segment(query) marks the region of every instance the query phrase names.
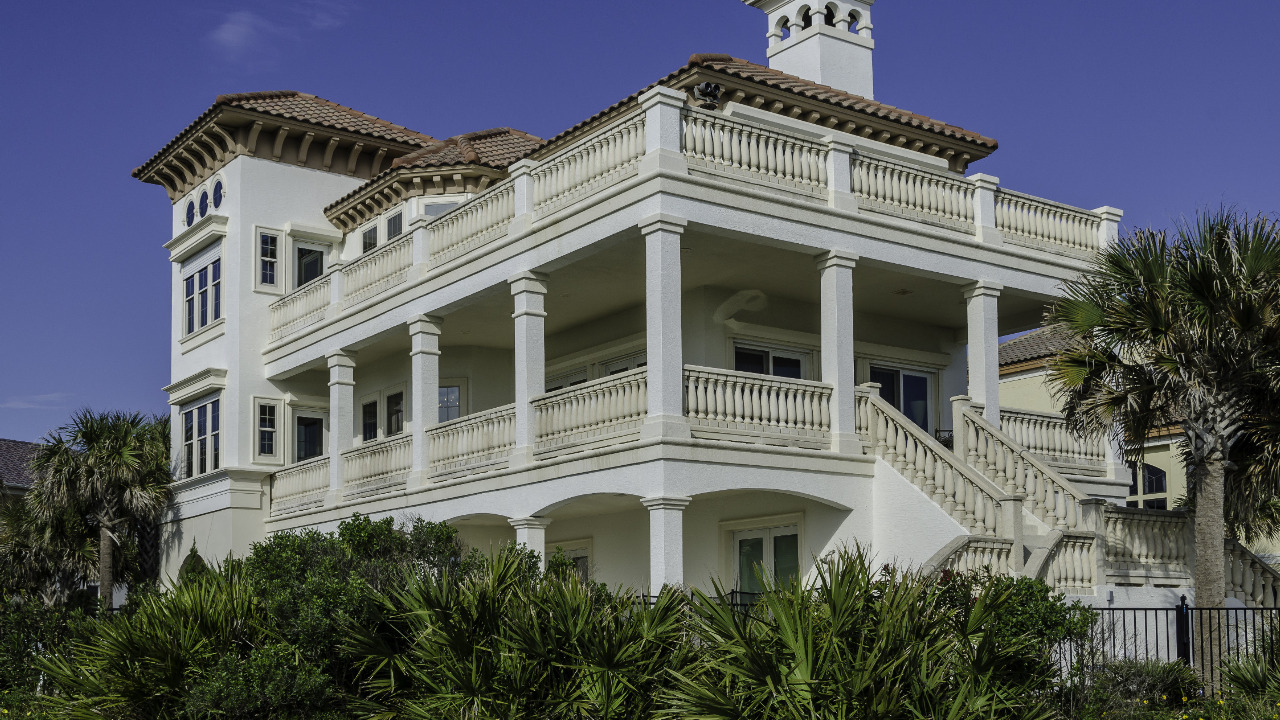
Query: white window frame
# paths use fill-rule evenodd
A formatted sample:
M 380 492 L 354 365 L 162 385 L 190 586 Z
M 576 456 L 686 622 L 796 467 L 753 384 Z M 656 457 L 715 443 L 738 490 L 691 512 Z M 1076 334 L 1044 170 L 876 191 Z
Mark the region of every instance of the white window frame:
M 290 274 L 290 285 L 293 291 L 305 286 L 298 284 L 297 280 L 300 275 L 299 261 L 297 255 L 298 250 L 304 249 L 320 251 L 323 263 L 321 273 L 314 279 L 305 284 L 309 285 L 325 277 L 330 270 L 329 246 L 321 243 L 293 240 L 290 245 L 288 266 Z
M 253 450 L 254 462 L 261 464 L 276 465 L 283 465 L 286 454 L 284 451 L 286 434 L 285 421 L 288 414 L 285 409 L 283 400 L 279 398 L 273 398 L 254 396 L 252 405 L 253 411 L 253 416 L 249 425 L 251 446 Z M 274 408 L 275 419 L 274 438 L 274 453 L 268 455 L 260 453 L 260 426 L 261 410 L 264 406 Z
M 284 294 L 288 286 L 286 269 L 291 265 L 287 260 L 291 257 L 286 239 L 286 234 L 282 231 L 277 229 L 264 227 L 254 227 L 254 281 L 253 286 L 255 291 L 278 295 Z M 274 263 L 274 283 L 266 283 L 262 281 L 262 274 L 263 262 L 270 260 L 262 256 L 262 235 L 274 236 L 276 243 L 275 252 L 276 258 L 270 261 Z
M 380 223 L 378 219 L 358 229 L 357 232 L 358 238 L 361 243 L 361 248 L 360 255 L 364 255 L 373 252 L 382 245 L 381 238 Z M 374 234 L 372 247 L 365 247 L 366 237 L 371 232 Z
M 639 352 L 631 353 L 598 363 L 598 377 L 602 378 L 630 371 L 647 365 L 647 354 L 644 350 Z
M 328 412 L 319 408 L 307 406 L 298 406 L 290 404 L 288 412 L 289 420 L 287 436 L 286 464 L 290 465 L 328 456 L 331 447 L 330 440 L 331 429 Z M 319 455 L 302 461 L 297 458 L 297 422 L 299 418 L 315 418 L 321 420 L 321 451 Z
M 359 398 L 356 404 L 356 419 L 355 438 L 359 444 L 370 443 L 401 435 L 408 431 L 409 395 L 407 391 L 407 383 L 402 382 L 387 386 L 375 392 L 366 393 Z M 387 424 L 388 419 L 387 414 L 389 407 L 389 397 L 398 393 L 402 395 L 402 426 L 400 431 L 394 435 L 389 434 Z M 363 408 L 369 404 L 376 404 L 376 435 L 372 439 L 364 440 Z M 440 386 L 447 386 L 442 380 Z
M 183 479 L 199 477 L 218 471 L 222 466 L 221 437 L 222 421 L 221 392 L 217 392 L 181 406 L 179 414 L 179 436 L 181 444 L 181 459 L 180 474 Z M 200 430 L 200 418 L 203 413 L 205 424 L 204 434 Z
M 930 427 L 928 431 L 931 435 L 941 429 L 941 407 L 939 388 L 939 374 L 937 370 L 904 364 L 897 361 L 887 361 L 876 359 L 869 359 L 866 365 L 866 379 L 870 382 L 870 372 L 873 367 L 897 372 L 898 387 L 896 388 L 900 406 L 902 402 L 902 379 L 903 373 L 924 377 L 926 381 L 926 396 L 929 407 L 928 416 Z M 907 414 L 905 410 L 899 406 L 898 411 Z
M 798 512 L 719 522 L 719 529 L 721 540 L 721 577 L 732 578 L 732 590 L 738 590 L 740 586 L 740 579 L 738 575 L 737 550 L 735 536 L 740 533 L 745 533 L 795 527 L 797 536 L 798 570 L 798 577 L 802 583 L 812 570 L 812 558 L 806 555 L 805 513 Z M 770 546 L 766 554 L 772 554 Z
M 815 350 L 805 346 L 780 343 L 742 337 L 729 337 L 728 365 L 735 365 L 736 352 L 738 348 L 754 351 L 767 353 L 770 373 L 765 373 L 772 377 L 772 360 L 774 356 L 794 358 L 800 361 L 801 375 L 800 380 L 814 380 Z
M 182 335 L 184 339 L 192 336 L 209 327 L 217 324 L 223 318 L 222 305 L 225 299 L 221 293 L 223 272 L 220 252 L 200 265 L 193 265 L 190 271 L 184 269 L 181 275 L 180 286 L 183 298 L 181 317 Z M 200 273 L 207 273 L 207 287 L 202 291 L 200 287 Z M 207 310 L 201 323 L 201 307 Z M 187 294 L 188 282 L 192 288 L 192 295 Z M 213 279 L 216 271 L 217 279 Z
M 558 390 L 585 383 L 589 380 L 589 370 L 587 366 L 581 366 L 570 371 L 560 373 L 553 377 L 548 377 L 544 386 L 547 392 Z
M 406 202 L 387 212 L 381 217 L 380 222 L 382 226 L 382 234 L 383 240 L 381 244 L 387 244 L 394 241 L 409 232 L 408 221 L 408 206 Z M 390 231 L 390 221 L 395 215 L 400 215 L 400 232 L 393 235 Z
M 544 549 L 545 557 L 550 558 L 558 549 L 562 550 L 568 558 L 573 559 L 585 556 L 587 572 L 586 580 L 591 581 L 595 575 L 595 569 L 593 551 L 593 538 L 584 538 L 575 540 L 547 542 Z
M 459 387 L 459 418 L 465 417 L 470 414 L 469 395 L 469 385 L 468 378 L 462 377 L 455 377 L 445 378 L 441 377 L 438 383 L 438 388 L 453 387 Z M 435 414 L 433 423 L 438 422 L 439 416 L 439 400 L 437 396 L 437 401 L 434 405 Z

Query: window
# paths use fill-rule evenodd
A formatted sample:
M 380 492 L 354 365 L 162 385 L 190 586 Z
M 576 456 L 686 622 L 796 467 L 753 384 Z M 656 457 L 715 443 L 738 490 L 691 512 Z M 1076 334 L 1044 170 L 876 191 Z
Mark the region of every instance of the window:
M 871 366 L 869 376 L 870 381 L 880 385 L 879 393 L 882 398 L 900 411 L 909 419 L 927 432 L 931 432 L 931 379 L 929 374 L 901 369 L 878 366 Z
M 586 368 L 581 368 L 571 372 L 561 374 L 547 380 L 545 391 L 550 392 L 582 384 L 588 381 L 588 373 Z
M 781 349 L 752 347 L 734 344 L 734 367 L 735 371 L 797 379 L 804 379 L 807 362 L 807 353 Z
M 1167 498 L 1156 498 L 1154 499 L 1148 499 L 1143 501 L 1143 508 L 1148 509 L 1167 510 Z
M 403 400 L 404 396 L 402 392 L 397 392 L 387 395 L 386 401 L 386 418 L 385 431 L 387 436 L 392 436 L 403 432 L 404 410 L 404 405 Z
M 277 407 L 272 404 L 263 403 L 258 406 L 258 455 L 270 457 L 276 455 Z
M 403 231 L 403 217 L 402 213 L 396 213 L 387 219 L 387 226 L 386 236 L 389 241 L 399 236 Z
M 260 284 L 275 286 L 277 282 L 277 271 L 278 249 L 279 240 L 277 235 L 266 233 L 261 233 L 259 246 L 260 262 Z
M 183 415 L 183 475 L 188 478 L 214 471 L 220 468 L 220 401 L 216 399 L 185 411 Z
M 377 247 L 378 241 L 378 236 L 377 227 L 376 225 L 365 230 L 362 235 L 362 252 L 368 252 Z
M 190 334 L 221 317 L 221 285 L 220 260 L 215 260 L 208 265 L 201 268 L 184 279 L 185 312 L 186 316 L 185 334 Z
M 202 192 L 199 199 L 199 213 L 202 218 L 207 215 L 209 208 L 209 196 L 208 192 Z
M 547 545 L 546 552 L 547 557 L 551 557 L 558 552 L 563 554 L 572 564 L 574 573 L 583 581 L 590 581 L 592 565 L 592 539 L 561 542 Z
M 324 254 L 322 250 L 306 247 L 297 247 L 296 287 L 300 287 L 320 277 L 324 271 Z
M 1143 464 L 1143 494 L 1161 494 L 1167 491 L 1166 472 L 1162 469 L 1149 464 Z
M 194 224 L 196 211 L 194 202 L 189 201 L 186 208 L 185 215 L 186 225 L 189 227 Z
M 456 419 L 461 416 L 461 390 L 460 386 L 452 385 L 454 386 L 439 386 L 439 403 L 438 422 L 444 422 Z
M 323 419 L 319 417 L 299 415 L 296 419 L 296 461 L 302 461 L 323 455 Z
M 215 184 L 213 190 L 213 206 L 215 209 L 221 206 L 224 195 L 224 187 L 222 181 L 218 180 Z
M 605 362 L 601 364 L 602 376 L 610 376 L 623 373 L 646 366 L 647 362 L 647 355 L 644 353 L 637 353 L 632 355 Z
M 363 403 L 362 408 L 361 418 L 362 426 L 362 440 L 366 442 L 376 440 L 378 436 L 378 405 L 377 401 Z
M 733 545 L 736 564 L 737 590 L 746 593 L 761 593 L 763 589 L 760 579 L 761 574 L 769 575 L 782 584 L 799 580 L 799 535 L 798 524 L 779 527 L 737 531 L 733 533 Z

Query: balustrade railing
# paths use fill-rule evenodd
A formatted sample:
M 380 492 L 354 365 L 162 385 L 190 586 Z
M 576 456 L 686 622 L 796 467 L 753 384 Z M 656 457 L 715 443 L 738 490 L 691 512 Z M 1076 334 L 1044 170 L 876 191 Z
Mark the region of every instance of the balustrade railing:
M 1075 595 L 1094 595 L 1098 584 L 1096 552 L 1096 537 L 1092 534 L 1065 533 L 1049 551 L 1049 556 L 1045 565 L 1042 578 L 1054 591 Z
M 972 468 L 965 465 L 936 439 L 879 396 L 873 387 L 859 387 L 857 393 L 857 420 L 859 433 L 878 458 L 885 460 L 971 533 L 990 536 L 1001 536 L 1001 502 L 1010 499 L 1004 490 Z
M 829 443 L 831 386 L 816 382 L 786 379 L 771 376 L 686 365 L 684 371 L 685 414 L 694 427 L 720 428 L 729 431 L 820 439 Z
M 304 509 L 321 505 L 330 487 L 329 466 L 329 458 L 324 456 L 305 461 L 277 471 L 272 475 L 271 486 L 271 513 L 276 514 Z
M 934 222 L 968 232 L 974 231 L 974 187 L 972 182 L 919 168 L 863 155 L 854 156 L 852 170 L 852 193 L 859 198 L 859 207 L 917 220 Z
M 645 119 L 643 114 L 637 114 L 621 121 L 615 126 L 588 138 L 545 160 L 531 173 L 535 217 L 543 217 L 582 198 L 593 194 L 637 172 L 640 159 L 645 153 Z
M 995 225 L 1009 241 L 1041 249 L 1051 248 L 1077 255 L 1097 253 L 1099 246 L 1099 231 L 1101 218 L 1098 214 L 1028 195 L 1000 188 L 995 191 Z
M 510 455 L 515 442 L 515 405 L 508 405 L 460 418 L 434 426 L 427 431 L 432 473 L 452 472 L 463 469 L 489 466 L 505 459 Z
M 1280 606 L 1280 574 L 1271 566 L 1263 561 L 1238 542 L 1230 539 L 1225 552 L 1227 595 L 1233 597 L 1251 607 L 1275 608 Z
M 533 400 L 539 449 L 552 448 L 591 441 L 603 437 L 612 437 L 619 431 L 639 428 L 647 411 L 647 372 L 645 367 L 548 393 Z
M 1082 530 L 1080 502 L 1087 499 L 1087 495 L 980 415 L 965 399 L 954 400 L 956 412 L 954 416 L 956 452 L 965 462 L 1008 493 L 1025 496 L 1024 504 L 1038 519 L 1051 527 L 1062 530 Z
M 408 278 L 413 262 L 412 235 L 405 235 L 357 259 L 343 269 L 343 291 L 345 303 L 349 306 L 361 302 L 403 282 Z
M 1107 456 L 1103 437 L 1097 436 L 1082 438 L 1069 430 L 1062 415 L 1025 410 L 1001 408 L 1001 428 L 1007 435 L 1024 448 L 1052 462 L 1085 465 L 1100 465 L 1105 463 Z
M 411 468 L 412 456 L 412 436 L 407 433 L 361 446 L 343 453 L 343 466 L 344 486 L 348 494 L 375 487 L 403 478 Z
M 511 221 L 515 216 L 515 194 L 513 182 L 509 179 L 496 184 L 481 194 L 440 216 L 428 226 L 428 245 L 431 262 L 436 263 L 444 261 L 486 244 L 506 234 Z
M 1190 576 L 1193 544 L 1192 528 L 1188 516 L 1181 511 L 1161 511 L 1107 506 L 1105 519 L 1106 556 L 1108 571 L 1130 575 Z
M 270 324 L 270 341 L 275 341 L 297 330 L 320 321 L 324 317 L 330 301 L 330 276 L 326 275 L 305 285 L 271 304 L 269 308 Z
M 760 127 L 731 120 L 720 115 L 687 108 L 682 114 L 683 126 L 683 150 L 690 167 L 711 169 L 753 181 L 782 186 L 812 194 L 824 192 L 827 185 L 827 148 L 822 144 Z
M 938 570 L 944 569 L 960 573 L 974 572 L 989 568 L 992 573 L 999 575 L 1008 575 L 1012 570 L 1012 555 L 1014 544 L 1013 540 L 993 537 L 969 536 L 963 545 L 942 562 Z

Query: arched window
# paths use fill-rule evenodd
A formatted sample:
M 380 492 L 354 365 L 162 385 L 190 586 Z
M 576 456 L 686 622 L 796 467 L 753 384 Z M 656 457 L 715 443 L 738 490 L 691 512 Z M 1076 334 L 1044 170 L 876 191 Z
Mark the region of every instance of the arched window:
M 202 218 L 206 216 L 209 209 L 209 196 L 208 192 L 202 192 L 199 199 L 199 213 Z
M 196 210 L 194 202 L 189 201 L 185 213 L 186 225 L 189 227 L 194 223 Z
M 215 184 L 213 190 L 213 206 L 215 209 L 221 206 L 224 194 L 223 182 L 219 180 Z

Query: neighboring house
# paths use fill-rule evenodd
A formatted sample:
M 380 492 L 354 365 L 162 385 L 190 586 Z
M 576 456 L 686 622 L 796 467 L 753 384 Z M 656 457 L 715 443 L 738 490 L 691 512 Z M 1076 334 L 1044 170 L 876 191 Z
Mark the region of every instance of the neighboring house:
M 30 469 L 30 464 L 35 455 L 38 444 L 24 441 L 0 439 L 0 495 L 22 495 L 33 485 L 34 477 Z
M 1057 414 L 1058 406 L 1047 383 L 1049 361 L 1070 344 L 1069 334 L 1051 325 L 1003 342 L 1000 346 L 1000 400 L 1003 413 L 1012 414 L 1015 409 Z M 1187 491 L 1187 475 L 1180 451 L 1183 439 L 1179 428 L 1169 427 L 1152 434 L 1145 440 L 1142 462 L 1127 462 L 1129 485 L 1125 501 L 1126 507 L 1162 510 L 1178 508 Z M 1264 542 L 1253 545 L 1253 551 L 1273 564 L 1280 560 L 1280 543 Z
M 165 188 L 172 206 L 172 415 L 178 467 L 165 570 L 171 573 L 194 542 L 209 557 L 240 554 L 269 534 L 305 528 L 331 529 L 353 513 L 453 522 L 473 547 L 520 541 L 541 552 L 561 547 L 596 581 L 654 589 L 666 583 L 754 590 L 757 567 L 786 578 L 812 573 L 814 556 L 861 542 L 885 561 L 1035 574 L 1070 593 L 1141 603 L 1185 591 L 1186 566 L 1170 556 L 1162 582 L 1113 572 L 1108 528 L 1138 527 L 1146 517 L 1114 519 L 1107 502 L 1123 503 L 1129 481 L 1100 446 L 1040 460 L 1000 431 L 998 337 L 1036 326 L 1064 280 L 1075 277 L 1118 231 L 1118 209 L 1080 210 L 1005 189 L 996 177 L 966 172 L 998 147 L 992 138 L 873 100 L 871 2 L 750 0 L 767 14 L 770 66 L 706 54 L 547 141 L 503 127 L 440 140 L 305 93 L 279 92 L 224 95 L 133 174 Z M 955 429 L 955 451 L 934 439 Z

